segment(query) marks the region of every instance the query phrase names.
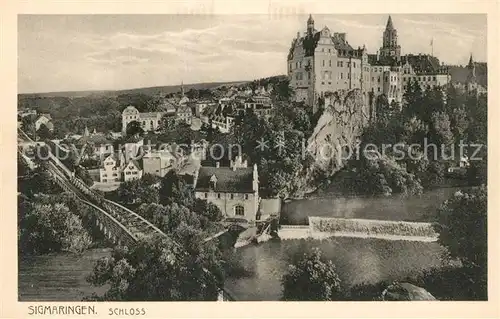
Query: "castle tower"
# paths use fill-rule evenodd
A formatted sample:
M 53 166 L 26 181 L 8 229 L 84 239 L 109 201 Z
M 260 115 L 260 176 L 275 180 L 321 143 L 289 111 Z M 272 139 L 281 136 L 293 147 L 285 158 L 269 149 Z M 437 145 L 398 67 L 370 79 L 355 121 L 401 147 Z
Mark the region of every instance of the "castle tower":
M 391 57 L 399 61 L 401 54 L 401 48 L 398 44 L 398 40 L 397 31 L 394 27 L 391 16 L 389 15 L 385 30 L 383 34 L 383 45 L 379 52 L 382 57 Z
M 314 32 L 314 18 L 313 20 L 311 13 L 307 21 L 307 31 L 308 35 L 312 35 Z

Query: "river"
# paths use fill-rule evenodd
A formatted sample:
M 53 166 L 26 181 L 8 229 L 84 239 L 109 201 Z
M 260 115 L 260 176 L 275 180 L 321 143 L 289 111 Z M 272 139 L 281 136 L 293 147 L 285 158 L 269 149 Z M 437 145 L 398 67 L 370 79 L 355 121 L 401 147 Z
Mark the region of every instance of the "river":
M 345 238 L 332 238 L 324 241 L 302 240 L 290 240 L 279 242 L 266 242 L 256 246 L 246 246 L 236 250 L 237 258 L 245 270 L 243 275 L 226 279 L 226 287 L 239 300 L 279 300 L 281 296 L 280 279 L 291 261 L 310 249 L 319 246 L 326 256 L 334 261 L 341 279 L 346 287 L 362 283 L 374 283 L 381 280 L 394 280 L 418 274 L 424 270 L 442 265 L 441 256 L 444 249 L 436 243 L 431 243 L 400 241 L 388 241 L 377 239 Z M 64 301 L 77 301 L 94 293 L 102 293 L 105 289 L 92 287 L 84 278 L 92 271 L 95 261 L 101 257 L 109 255 L 109 249 L 94 249 L 86 251 L 82 256 L 63 253 L 20 259 L 18 276 L 19 300 L 24 301 L 32 300 L 45 301 L 57 300 Z M 284 219 L 296 223 L 301 223 L 308 216 L 331 216 L 402 220 L 426 220 L 431 218 L 440 204 L 458 189 L 455 188 L 442 188 L 427 192 L 419 197 L 404 198 L 399 196 L 372 198 L 323 198 L 307 199 L 290 202 L 284 205 Z

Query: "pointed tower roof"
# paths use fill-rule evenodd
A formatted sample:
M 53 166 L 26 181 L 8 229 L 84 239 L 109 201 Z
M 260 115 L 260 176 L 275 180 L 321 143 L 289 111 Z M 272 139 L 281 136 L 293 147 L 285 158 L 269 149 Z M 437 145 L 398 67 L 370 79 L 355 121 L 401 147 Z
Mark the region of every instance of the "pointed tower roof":
M 391 16 L 389 15 L 386 26 L 386 29 L 394 29 L 394 28 Z
M 313 23 L 314 23 L 314 19 L 313 19 L 311 14 L 310 13 L 308 20 L 307 19 L 308 24 Z
M 474 65 L 473 61 L 472 52 L 470 55 L 469 64 L 468 62 L 468 67 L 472 67 Z
M 85 128 L 83 136 L 89 136 L 90 134 L 88 129 L 86 125 Z

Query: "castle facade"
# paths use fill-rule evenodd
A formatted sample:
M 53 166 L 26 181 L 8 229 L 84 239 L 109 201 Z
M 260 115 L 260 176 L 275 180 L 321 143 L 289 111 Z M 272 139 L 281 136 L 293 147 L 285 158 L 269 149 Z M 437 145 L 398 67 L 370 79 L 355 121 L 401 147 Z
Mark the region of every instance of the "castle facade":
M 401 104 L 404 92 L 408 84 L 413 81 L 418 82 L 423 89 L 450 84 L 451 77 L 446 67 L 435 57 L 423 54 L 402 56 L 397 31 L 394 27 L 391 16 L 389 16 L 382 38 L 382 46 L 376 54 L 369 54 L 365 46 L 356 48 L 352 47 L 347 40 L 346 33 L 334 33 L 326 26 L 320 31 L 315 29 L 313 17 L 309 16 L 304 34 L 299 33 L 292 41 L 287 60 L 290 85 L 295 91 L 295 100 L 305 102 L 309 105 L 316 106 L 320 98 L 324 97 L 325 93 L 346 90 L 359 89 L 362 93 L 365 100 L 370 103 L 376 97 L 384 94 L 390 103 L 395 102 Z

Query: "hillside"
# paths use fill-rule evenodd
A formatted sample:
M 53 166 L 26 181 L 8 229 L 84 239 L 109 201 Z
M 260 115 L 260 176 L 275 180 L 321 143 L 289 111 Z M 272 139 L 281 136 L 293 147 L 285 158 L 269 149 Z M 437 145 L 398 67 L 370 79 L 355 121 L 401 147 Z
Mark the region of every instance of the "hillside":
M 22 93 L 18 95 L 21 97 L 73 97 L 102 96 L 111 97 L 126 94 L 136 94 L 138 93 L 148 95 L 168 94 L 171 93 L 179 92 L 181 87 L 180 85 L 174 85 L 172 86 L 161 86 L 140 88 L 121 90 L 112 90 L 78 91 L 49 92 L 39 93 Z M 191 89 L 214 89 L 218 87 L 230 85 L 242 85 L 251 81 L 234 81 L 232 82 L 210 82 L 206 83 L 184 84 L 185 91 L 189 91 Z

